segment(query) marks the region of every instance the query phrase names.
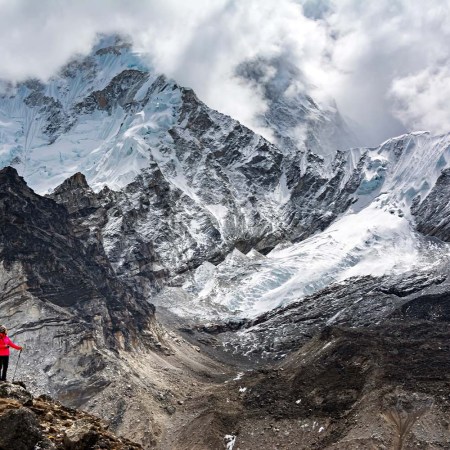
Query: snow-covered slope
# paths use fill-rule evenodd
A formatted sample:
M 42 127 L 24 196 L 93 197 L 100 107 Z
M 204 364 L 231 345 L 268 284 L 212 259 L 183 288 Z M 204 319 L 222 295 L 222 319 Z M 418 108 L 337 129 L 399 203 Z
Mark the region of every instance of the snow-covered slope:
M 414 269 L 418 271 L 427 269 L 450 256 L 450 245 L 425 237 L 416 232 L 408 220 L 391 212 L 388 206 L 382 207 L 379 201 L 357 213 L 346 215 L 324 231 L 296 244 L 277 247 L 265 257 L 252 251 L 245 255 L 236 250 L 217 266 L 205 263 L 197 269 L 193 277 L 182 286 L 191 296 L 189 301 L 179 305 L 178 301 L 170 306 L 178 314 L 185 317 L 193 316 L 189 311 L 195 311 L 195 316 L 203 320 L 222 319 L 228 317 L 253 318 L 265 312 L 298 300 L 303 297 L 314 293 L 335 282 L 366 275 L 380 276 L 390 274 L 400 274 Z M 209 274 L 207 278 L 201 275 L 205 273 Z
M 121 187 L 130 182 L 149 161 L 148 145 L 143 143 L 141 135 L 146 133 L 150 141 L 161 142 L 173 122 L 174 110 L 180 102 L 180 91 L 173 82 L 169 85 L 164 78 L 154 74 L 138 55 L 133 52 L 130 45 L 116 37 L 104 37 L 93 50 L 91 55 L 74 59 L 46 84 L 34 79 L 14 86 L 6 82 L 2 83 L 0 99 L 0 165 L 14 165 L 34 189 L 42 193 L 51 189 L 78 170 L 86 173 L 93 186 L 100 187 L 106 183 L 115 188 Z
M 117 36 L 101 38 L 89 56 L 75 58 L 47 83 L 32 80 L 16 85 L 6 82 L 0 83 L 0 166 L 13 165 L 34 189 L 41 193 L 48 192 L 78 170 L 83 173 L 96 191 L 106 184 L 111 188 L 120 189 L 133 180 L 153 160 L 164 163 L 173 156 L 163 153 L 172 146 L 175 137 L 169 131 L 176 125 L 187 128 L 187 122 L 183 123 L 184 95 L 187 91 L 153 70 L 143 57 L 135 52 L 127 41 Z M 352 141 L 345 125 L 337 112 L 321 111 L 309 96 L 288 94 L 289 90 L 294 84 L 292 68 L 281 66 L 279 62 L 276 77 L 266 84 L 266 94 L 271 106 L 263 125 L 272 129 L 281 150 L 291 154 L 292 161 L 308 149 L 314 153 L 328 153 L 332 159 L 337 148 L 347 147 Z M 237 126 L 237 122 L 217 113 L 214 121 L 219 125 L 210 131 L 211 146 L 219 147 L 214 141 Z M 171 180 L 189 195 L 191 191 L 182 174 L 173 167 Z M 252 65 L 247 67 L 246 76 L 257 73 Z M 307 138 L 296 140 L 300 127 Z M 207 131 L 214 123 L 205 122 L 200 125 Z M 247 142 L 239 144 L 246 148 L 250 143 L 249 155 L 254 144 Z M 254 75 L 254 81 L 259 82 L 258 76 Z
M 377 148 L 352 150 L 347 154 L 349 164 L 353 156 L 354 162 L 351 170 L 359 170 L 361 174 L 360 181 L 352 196 L 354 202 L 343 215 L 324 230 L 298 243 L 279 245 L 265 257 L 254 250 L 246 255 L 236 250 L 216 267 L 207 262 L 198 268 L 182 287 L 188 295 L 180 295 L 175 291 L 162 293 L 164 303 L 181 316 L 195 318 L 190 312 L 195 310 L 195 317 L 202 320 L 223 319 L 227 317 L 252 318 L 262 313 L 312 294 L 335 282 L 366 275 L 379 276 L 426 270 L 446 260 L 450 254 L 450 245 L 439 240 L 427 237 L 416 231 L 415 221 L 420 219 L 420 203 L 443 182 L 442 170 L 448 167 L 450 159 L 450 135 L 432 137 L 427 133 L 415 133 L 388 140 Z M 448 209 L 448 199 L 444 202 L 428 204 L 426 211 L 433 210 L 435 215 Z M 411 205 L 416 215 L 411 215 Z

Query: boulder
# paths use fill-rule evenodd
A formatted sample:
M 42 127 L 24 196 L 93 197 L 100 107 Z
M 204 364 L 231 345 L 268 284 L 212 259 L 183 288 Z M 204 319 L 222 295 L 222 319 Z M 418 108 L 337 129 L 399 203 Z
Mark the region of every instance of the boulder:
M 91 449 L 93 445 L 95 445 L 100 435 L 93 429 L 93 424 L 83 420 L 77 420 L 72 426 L 65 431 L 64 440 L 64 445 L 67 450 L 87 450 Z
M 0 397 L 12 399 L 16 400 L 22 404 L 26 406 L 30 405 L 32 402 L 32 395 L 26 390 L 24 385 L 14 383 L 4 382 L 0 384 Z
M 39 442 L 44 440 L 44 437 L 40 428 L 36 415 L 26 408 L 19 408 L 17 409 L 6 409 L 0 416 L 0 448 L 3 449 L 26 450 L 33 450 Z

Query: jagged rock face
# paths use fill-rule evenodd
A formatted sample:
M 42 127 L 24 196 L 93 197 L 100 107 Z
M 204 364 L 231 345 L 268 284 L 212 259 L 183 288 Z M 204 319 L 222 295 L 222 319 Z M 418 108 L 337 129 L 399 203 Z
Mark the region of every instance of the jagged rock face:
M 28 188 L 23 180 L 13 168 L 7 168 L 0 171 L 0 278 L 2 289 L 0 305 L 0 315 L 8 324 L 15 339 L 29 347 L 31 352 L 26 352 L 26 372 L 38 389 L 66 395 L 71 391 L 78 401 L 83 404 L 83 398 L 101 389 L 110 382 L 111 376 L 103 370 L 108 366 L 113 367 L 114 361 L 110 353 L 140 347 L 154 347 L 158 341 L 155 330 L 154 307 L 131 292 L 129 288 L 118 280 L 111 267 L 99 241 L 84 239 L 90 232 L 78 230 L 78 236 L 69 220 L 69 214 L 65 207 L 48 198 L 41 197 Z M 91 392 L 84 391 L 87 382 L 91 385 Z
M 175 149 L 167 149 L 167 163 L 153 164 L 124 189 L 114 193 L 105 189 L 97 194 L 86 186 L 74 187 L 72 179 L 57 188 L 51 197 L 64 204 L 71 213 L 71 220 L 88 226 L 95 235 L 101 235 L 108 257 L 117 273 L 126 277 L 146 292 L 151 291 L 158 279 L 167 278 L 198 266 L 205 261 L 220 262 L 234 247 L 246 252 L 254 248 L 265 253 L 281 241 L 303 239 L 316 231 L 324 229 L 339 214 L 348 208 L 361 177 L 360 172 L 349 173 L 344 169 L 347 163 L 345 154 L 337 153 L 335 170 L 331 179 L 314 172 L 314 159 L 303 175 L 298 167 L 282 168 L 285 162 L 277 149 L 262 140 L 251 159 L 244 153 L 232 149 L 240 147 L 235 141 L 247 133 L 249 140 L 253 139 L 251 132 L 239 126 L 240 132 L 236 134 L 235 130 L 224 136 L 221 153 L 214 156 L 208 146 L 208 139 L 199 131 L 197 136 L 186 138 L 187 131 L 173 130 Z M 182 166 L 183 186 L 178 186 L 165 173 L 172 171 L 175 161 Z M 283 179 L 291 198 L 285 203 L 281 193 L 277 194 Z M 195 120 L 200 120 L 197 112 L 189 126 L 195 128 Z M 181 176 L 178 171 L 172 177 Z
M 423 233 L 431 236 L 435 236 L 440 239 L 448 242 L 450 239 L 450 205 L 449 201 L 450 187 L 450 169 L 445 169 L 442 173 L 428 196 L 420 204 L 420 197 L 416 197 L 412 207 L 412 213 L 414 214 L 418 230 Z
M 169 129 L 171 143 L 159 143 L 158 154 L 151 153 L 151 162 L 131 184 L 116 193 L 105 191 L 95 194 L 82 183 L 74 192 L 74 178 L 57 188 L 51 197 L 64 204 L 78 221 L 83 217 L 92 230 L 101 233 L 107 254 L 118 274 L 137 275 L 139 284 L 146 292 L 154 286 L 154 277 L 168 276 L 196 267 L 204 261 L 219 261 L 235 247 L 248 252 L 252 247 L 266 252 L 282 240 L 299 239 L 324 228 L 351 203 L 351 194 L 359 185 L 360 173 L 344 170 L 348 162 L 345 153 L 337 153 L 331 175 L 321 174 L 317 167 L 323 160 L 309 154 L 305 170 L 300 155 L 296 165 L 274 146 L 233 120 L 207 108 L 190 90 L 182 90 L 182 107 L 176 125 Z
M 155 286 L 177 274 L 197 267 L 206 260 L 216 264 L 235 248 L 245 253 L 253 248 L 265 254 L 279 243 L 300 241 L 325 228 L 345 211 L 356 213 L 376 202 L 375 209 L 385 208 L 395 215 L 408 217 L 412 197 L 419 192 L 425 198 L 439 176 L 439 160 L 446 156 L 448 137 L 431 138 L 425 134 L 407 135 L 389 141 L 374 149 L 356 149 L 346 152 L 337 152 L 331 165 L 325 165 L 322 158 L 309 153 L 304 157 L 299 154 L 296 161 L 234 121 L 206 108 L 191 91 L 186 91 L 183 98 L 182 124 L 173 127 L 170 132 L 173 137 L 171 145 L 162 145 L 160 156 L 127 187 L 115 193 L 107 190 L 95 194 L 84 185 L 81 200 L 73 199 L 72 182 L 61 185 L 52 197 L 63 202 L 72 213 L 71 217 L 88 226 L 97 237 L 101 235 L 108 256 L 116 272 L 145 293 L 152 292 Z M 420 177 L 411 176 L 420 164 L 423 171 Z M 427 151 L 434 154 L 429 159 Z
M 45 301 L 61 307 L 82 307 L 84 303 L 100 298 L 109 299 L 105 306 L 111 309 L 112 333 L 120 330 L 120 326 L 126 319 L 118 307 L 129 303 L 128 308 L 135 313 L 134 318 L 138 330 L 143 329 L 154 311 L 151 306 L 141 306 L 134 300 L 130 291 L 117 281 L 99 242 L 96 246 L 91 242 L 86 243 L 75 238 L 66 208 L 49 199 L 38 196 L 24 184 L 24 180 L 19 177 L 14 169 L 7 168 L 0 171 L 1 218 L 2 222 L 1 232 L 2 246 L 0 257 L 6 270 L 10 270 L 15 263 L 21 264 L 27 277 L 27 290 L 33 295 Z

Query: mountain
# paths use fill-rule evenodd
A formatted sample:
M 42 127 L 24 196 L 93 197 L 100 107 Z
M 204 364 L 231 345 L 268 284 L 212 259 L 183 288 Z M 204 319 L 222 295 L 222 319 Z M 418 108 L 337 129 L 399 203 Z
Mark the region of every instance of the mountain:
M 126 39 L 116 36 L 103 36 L 87 57 L 76 57 L 45 84 L 37 79 L 14 85 L 5 81 L 0 84 L 0 135 L 2 149 L 0 162 L 2 166 L 13 164 L 36 191 L 43 193 L 51 189 L 78 170 L 86 175 L 89 183 L 97 190 L 106 184 L 113 189 L 122 188 L 151 163 L 165 164 L 173 151 L 181 162 L 180 151 L 174 148 L 185 138 L 192 147 L 199 132 L 206 133 L 203 144 L 212 149 L 223 146 L 228 135 L 241 136 L 235 143 L 248 155 L 264 143 L 235 121 L 208 108 L 198 100 L 190 89 L 183 88 L 155 71 L 143 56 L 133 51 L 130 43 Z M 336 150 L 351 147 L 355 143 L 338 111 L 322 111 L 307 94 L 290 95 L 300 74 L 286 62 L 280 61 L 254 62 L 238 68 L 239 74 L 255 83 L 260 82 L 261 71 L 276 67 L 276 75 L 265 84 L 265 95 L 270 103 L 264 125 L 272 130 L 282 151 L 290 153 L 305 153 L 305 147 L 318 154 L 325 153 L 333 156 Z M 305 141 L 294 138 L 295 130 L 301 128 L 309 137 Z M 176 167 L 170 167 L 171 175 L 175 178 Z M 180 173 L 178 184 L 183 188 L 183 179 Z
M 388 140 L 377 148 L 355 149 L 345 153 L 345 165 L 339 166 L 343 177 L 351 178 L 354 184 L 342 184 L 337 176 L 314 192 L 310 208 L 306 209 L 305 204 L 310 198 L 310 192 L 304 184 L 299 196 L 290 201 L 302 204 L 304 215 L 299 218 L 306 231 L 289 242 L 289 235 L 272 250 L 264 255 L 252 251 L 246 254 L 236 249 L 217 265 L 205 262 L 185 278 L 181 286 L 167 289 L 154 300 L 158 305 L 168 307 L 181 316 L 209 320 L 222 320 L 228 317 L 251 318 L 282 305 L 287 305 L 324 288 L 328 285 L 356 276 L 395 274 L 405 274 L 410 271 L 425 272 L 438 263 L 448 261 L 449 249 L 445 235 L 447 203 L 443 201 L 446 191 L 446 166 L 449 159 L 449 135 L 432 137 L 425 133 L 417 133 Z M 328 210 L 328 219 L 333 222 L 326 228 L 327 220 L 319 221 L 317 215 L 328 202 L 342 212 L 340 216 Z M 439 230 L 433 223 L 441 223 Z M 315 219 L 314 225 L 310 226 L 311 219 Z
M 131 271 L 138 275 L 144 292 L 149 292 L 155 285 L 151 278 L 177 274 L 197 266 L 205 260 L 220 261 L 235 247 L 247 251 L 254 247 L 266 253 L 284 239 L 300 239 L 325 227 L 348 206 L 349 194 L 356 186 L 357 180 L 344 168 L 348 163 L 346 154 L 337 153 L 330 168 L 324 169 L 321 157 L 291 143 L 279 149 L 234 120 L 207 107 L 193 92 L 154 72 L 121 38 L 109 37 L 101 40 L 88 57 L 75 59 L 46 84 L 35 80 L 13 86 L 5 84 L 0 101 L 2 164 L 12 164 L 38 192 L 46 192 L 77 171 L 83 173 L 96 194 L 105 185 L 119 192 L 112 208 L 105 208 L 111 194 L 96 200 L 105 216 L 98 220 L 105 223 L 102 233 L 105 250 L 116 272 L 121 275 Z M 293 110 L 294 121 L 309 116 L 305 126 L 320 129 L 324 121 L 330 123 L 329 128 L 338 128 L 342 121 L 328 122 L 315 106 L 317 121 L 310 111 Z M 345 189 L 323 192 L 326 184 L 338 184 Z M 124 234 L 131 243 L 123 245 Z M 176 247 L 168 244 L 177 240 Z M 290 103 L 283 106 L 287 112 Z
M 360 146 L 359 140 L 347 124 L 334 103 L 319 106 L 307 92 L 314 92 L 314 86 L 310 85 L 299 69 L 292 64 L 286 56 L 281 56 L 271 59 L 258 58 L 254 60 L 241 63 L 236 70 L 236 74 L 239 78 L 252 85 L 262 96 L 268 108 L 258 117 L 260 126 L 270 131 L 274 136 L 274 142 L 279 148 L 294 152 L 300 150 L 306 154 L 311 152 L 321 156 L 327 160 L 332 160 L 337 150 L 346 150 L 350 148 Z
M 415 232 L 425 230 L 423 223 L 430 224 L 429 215 L 435 213 L 436 191 L 429 196 L 431 190 L 446 183 L 439 175 L 448 165 L 448 135 L 437 137 L 416 133 L 392 139 L 375 148 L 336 149 L 351 143 L 353 138 L 336 110 L 321 110 L 311 97 L 298 88 L 302 75 L 284 59 L 251 61 L 239 67 L 237 74 L 249 82 L 260 84 L 269 106 L 262 120 L 276 135 L 276 146 L 230 118 L 209 108 L 196 97 L 195 93 L 154 72 L 142 56 L 135 53 L 127 41 L 115 36 L 102 38 L 89 56 L 76 58 L 45 84 L 35 81 L 5 87 L 0 102 L 2 128 L 3 162 L 14 164 L 32 186 L 42 192 L 55 187 L 51 197 L 67 207 L 75 227 L 88 228 L 93 241 L 99 239 L 116 274 L 131 286 L 147 296 L 169 282 L 174 286 L 186 285 L 188 290 L 208 297 L 208 292 L 191 280 L 191 271 L 204 264 L 220 264 L 214 272 L 226 266 L 226 257 L 234 250 L 245 254 L 253 249 L 266 256 L 269 267 L 261 271 L 271 280 L 269 287 L 247 295 L 266 296 L 267 289 L 278 288 L 308 266 L 314 274 L 304 277 L 303 286 L 288 291 L 310 293 L 332 281 L 354 274 L 381 274 L 394 268 L 404 270 L 433 259 L 431 248 L 435 244 Z M 374 267 L 373 261 L 386 253 L 393 241 L 398 248 L 397 258 L 386 258 Z M 220 293 L 214 302 L 240 309 L 240 301 L 221 299 Z M 306 130 L 307 138 L 297 141 L 292 131 L 300 126 Z M 320 255 L 326 263 L 310 265 L 305 255 Z M 282 296 L 279 302 L 266 300 L 267 309 L 290 301 Z M 87 179 L 80 184 L 71 177 L 77 171 Z M 324 242 L 319 233 L 333 224 Z M 436 227 L 443 228 L 442 217 L 434 217 Z M 358 231 L 353 239 L 347 232 L 353 228 Z M 445 253 L 445 245 L 439 245 L 438 254 Z
M 301 73 L 281 59 L 249 61 L 238 68 L 236 75 L 260 88 L 269 108 L 258 119 L 274 136 L 273 143 L 203 103 L 194 92 L 155 72 L 125 39 L 103 36 L 89 56 L 75 58 L 47 83 L 32 80 L 14 85 L 4 82 L 0 91 L 0 163 L 10 166 L 0 170 L 0 319 L 9 325 L 13 339 L 26 344 L 26 361 L 18 372 L 34 392 L 51 394 L 69 406 L 86 409 L 109 421 L 112 429 L 149 448 L 172 449 L 254 447 L 265 445 L 308 448 L 358 448 L 358 444 L 386 446 L 391 442 L 387 424 L 377 420 L 372 434 L 370 419 L 401 401 L 413 412 L 436 404 L 429 416 L 435 427 L 414 434 L 410 442 L 422 449 L 430 442 L 438 449 L 448 443 L 448 402 L 443 393 L 448 380 L 445 353 L 447 349 L 449 224 L 448 211 L 450 134 L 435 136 L 422 132 L 392 138 L 375 148 L 360 147 L 336 108 L 321 108 L 301 86 Z

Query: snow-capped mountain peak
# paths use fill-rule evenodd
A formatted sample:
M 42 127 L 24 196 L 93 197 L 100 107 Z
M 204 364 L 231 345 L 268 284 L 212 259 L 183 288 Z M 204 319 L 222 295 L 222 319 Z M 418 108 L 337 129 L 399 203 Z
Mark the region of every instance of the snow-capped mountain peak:
M 254 61 L 239 67 L 238 74 L 250 82 L 259 83 L 270 106 L 261 120 L 275 132 L 278 145 L 274 145 L 231 118 L 209 108 L 193 92 L 154 72 L 126 41 L 116 37 L 102 39 L 89 56 L 76 58 L 45 84 L 35 80 L 7 87 L 0 98 L 1 163 L 14 165 L 36 191 L 46 192 L 76 172 L 83 173 L 90 188 L 79 189 L 73 196 L 71 183 L 64 183 L 54 191 L 53 198 L 67 206 L 76 220 L 86 220 L 93 234 L 101 234 L 103 246 L 116 272 L 146 294 L 170 280 L 204 303 L 217 306 L 221 314 L 249 314 L 283 304 L 350 275 L 377 274 L 406 268 L 425 260 L 434 247 L 416 233 L 414 221 L 421 222 L 421 208 L 449 165 L 449 135 L 432 137 L 425 133 L 415 133 L 388 140 L 376 148 L 341 148 L 353 139 L 337 110 L 320 108 L 298 83 L 301 75 L 284 60 Z M 299 126 L 306 130 L 306 140 L 296 139 L 295 131 Z M 238 295 L 229 278 L 239 271 Z M 396 258 L 386 257 L 391 247 L 398 249 Z M 432 210 L 424 205 L 423 216 L 428 218 Z M 189 274 L 199 266 L 200 270 L 191 281 Z M 436 247 L 439 254 L 446 253 L 445 245 Z M 116 191 L 100 190 L 105 184 Z

